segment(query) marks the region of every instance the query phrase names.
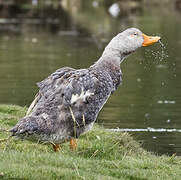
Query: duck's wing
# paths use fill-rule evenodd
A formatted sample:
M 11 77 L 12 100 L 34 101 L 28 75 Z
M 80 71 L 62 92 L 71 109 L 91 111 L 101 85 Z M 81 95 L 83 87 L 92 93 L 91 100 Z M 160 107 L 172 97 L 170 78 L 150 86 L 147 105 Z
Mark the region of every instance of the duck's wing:
M 53 81 L 57 80 L 56 79 L 60 78 L 67 73 L 71 71 L 74 71 L 75 69 L 68 67 L 65 67 L 61 68 L 57 70 L 47 78 L 42 81 L 38 83 L 37 84 L 41 91 L 44 92 L 48 90 L 53 85 Z M 41 95 L 40 90 L 35 96 L 35 97 L 28 109 L 26 113 L 26 116 L 30 114 L 35 106 L 37 104 L 41 97 Z
M 87 125 L 95 121 L 96 117 L 97 117 L 98 113 L 105 103 L 110 95 L 113 89 L 113 82 L 111 78 L 108 74 L 102 72 L 94 71 L 90 71 L 86 69 L 86 70 L 78 72 L 78 71 L 67 80 L 69 80 L 67 84 L 62 91 L 63 99 L 62 103 L 63 107 L 68 107 L 66 111 L 67 115 L 69 111 L 71 121 L 76 121 L 77 127 L 81 127 L 85 125 L 86 124 Z

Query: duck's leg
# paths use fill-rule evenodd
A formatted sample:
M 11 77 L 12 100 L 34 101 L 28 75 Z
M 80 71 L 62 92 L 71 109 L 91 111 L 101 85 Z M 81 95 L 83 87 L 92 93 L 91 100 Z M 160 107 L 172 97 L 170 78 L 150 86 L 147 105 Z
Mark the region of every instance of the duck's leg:
M 70 148 L 72 151 L 76 150 L 77 146 L 77 142 L 76 139 L 72 138 L 70 140 Z
M 52 143 L 54 151 L 54 152 L 58 152 L 60 149 L 60 148 L 59 144 L 54 144 Z

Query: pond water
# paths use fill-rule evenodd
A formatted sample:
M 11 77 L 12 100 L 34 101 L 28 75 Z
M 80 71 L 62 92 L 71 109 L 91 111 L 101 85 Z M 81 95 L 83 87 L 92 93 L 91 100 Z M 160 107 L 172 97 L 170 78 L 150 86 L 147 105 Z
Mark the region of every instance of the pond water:
M 123 131 L 125 128 L 133 134 L 136 139 L 141 141 L 144 147 L 149 150 L 160 154 L 164 153 L 169 154 L 177 153 L 177 155 L 181 155 L 181 132 L 177 131 L 181 128 L 181 83 L 180 79 L 181 75 L 181 14 L 163 9 L 155 9 L 151 11 L 144 9 L 140 15 L 132 16 L 127 19 L 116 19 L 99 12 L 100 18 L 93 14 L 85 14 L 85 16 L 77 15 L 78 19 L 74 19 L 74 25 L 65 30 L 60 28 L 58 32 L 54 33 L 51 32 L 51 27 L 47 26 L 21 25 L 21 32 L 16 34 L 2 32 L 0 38 L 0 103 L 11 104 L 16 104 L 28 107 L 37 91 L 36 83 L 47 77 L 51 73 L 57 69 L 64 66 L 70 66 L 76 68 L 83 68 L 88 67 L 98 59 L 102 52 L 103 48 L 110 39 L 119 32 L 129 27 L 138 27 L 147 34 L 154 35 L 161 35 L 163 46 L 158 43 L 151 47 L 142 48 L 128 58 L 120 65 L 123 73 L 123 83 L 115 93 L 110 98 L 99 115 L 97 122 L 103 125 L 107 128 L 118 128 Z M 81 24 L 81 28 L 87 32 L 82 35 L 75 24 Z M 89 21 L 85 18 L 89 16 Z M 164 129 L 174 129 L 167 131 Z

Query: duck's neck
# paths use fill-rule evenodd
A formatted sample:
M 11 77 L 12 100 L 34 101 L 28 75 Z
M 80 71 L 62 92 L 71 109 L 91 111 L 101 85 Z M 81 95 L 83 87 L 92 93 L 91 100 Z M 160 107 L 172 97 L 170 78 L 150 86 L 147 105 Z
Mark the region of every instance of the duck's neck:
M 101 67 L 112 66 L 120 68 L 120 65 L 122 61 L 126 58 L 128 54 L 123 53 L 128 51 L 126 50 L 128 49 L 125 44 L 126 43 L 122 43 L 124 39 L 121 33 L 120 33 L 112 39 L 106 47 L 102 55 L 99 60 L 95 63 L 95 66 Z
M 107 72 L 110 76 L 112 78 L 114 87 L 113 92 L 116 88 L 117 90 L 118 85 L 121 83 L 122 79 L 121 75 L 122 75 L 120 67 L 120 63 L 128 56 L 126 55 L 120 55 L 122 54 L 118 51 L 114 49 L 106 48 L 103 53 L 102 55 L 99 59 L 91 68 L 95 69 L 97 71 L 102 71 Z
M 128 56 L 126 55 L 121 54 L 119 50 L 111 48 L 112 47 L 106 47 L 102 55 L 99 59 L 92 67 L 101 68 L 106 69 L 104 70 L 108 69 L 109 71 L 117 69 L 117 70 L 120 69 L 120 65 L 123 60 Z

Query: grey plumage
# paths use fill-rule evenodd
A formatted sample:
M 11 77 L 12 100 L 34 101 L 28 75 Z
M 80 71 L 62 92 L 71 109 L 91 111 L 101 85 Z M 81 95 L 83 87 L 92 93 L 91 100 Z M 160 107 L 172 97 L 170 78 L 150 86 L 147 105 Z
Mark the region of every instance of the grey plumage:
M 60 143 L 73 137 L 78 137 L 83 133 L 90 129 L 95 121 L 99 112 L 110 96 L 117 88 L 122 81 L 122 74 L 120 70 L 120 64 L 122 60 L 139 47 L 141 47 L 143 42 L 143 37 L 141 31 L 135 28 L 131 28 L 115 36 L 105 49 L 102 56 L 100 58 L 96 63 L 87 69 L 81 69 L 77 70 L 72 68 L 66 67 L 59 69 L 44 80 L 37 84 L 39 88 L 39 92 L 34 102 L 31 107 L 31 112 L 23 118 L 11 129 L 12 135 L 33 140 L 47 141 L 55 143 Z

